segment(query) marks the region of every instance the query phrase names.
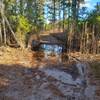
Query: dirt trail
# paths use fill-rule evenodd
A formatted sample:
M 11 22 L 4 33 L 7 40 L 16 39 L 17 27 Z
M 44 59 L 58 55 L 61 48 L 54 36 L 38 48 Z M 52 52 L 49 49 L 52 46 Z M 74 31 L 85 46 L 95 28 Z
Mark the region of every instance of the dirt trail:
M 58 63 L 58 61 L 54 58 L 53 58 L 49 60 L 42 58 L 44 57 L 43 54 L 38 52 L 36 53 L 27 50 L 8 48 L 0 48 L 0 100 L 98 100 L 96 99 L 95 98 L 95 92 L 94 94 L 95 88 L 93 84 L 93 86 L 89 84 L 90 80 L 88 83 L 88 87 L 86 79 L 88 79 L 89 74 L 85 71 L 85 74 L 81 69 L 83 69 L 85 70 L 85 63 L 77 63 L 76 61 L 72 60 L 70 62 L 62 63 Z M 86 95 L 89 91 L 90 95 Z

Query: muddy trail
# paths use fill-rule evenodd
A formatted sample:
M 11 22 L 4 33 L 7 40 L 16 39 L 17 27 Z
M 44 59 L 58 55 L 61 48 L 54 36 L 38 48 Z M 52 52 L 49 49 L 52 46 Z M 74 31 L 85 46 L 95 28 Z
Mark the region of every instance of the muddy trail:
M 89 64 L 85 62 L 77 60 L 78 59 L 71 59 L 63 62 L 60 60 L 56 56 L 50 56 L 47 58 L 46 58 L 44 53 L 18 49 L 16 50 L 17 49 L 6 48 L 8 49 L 2 48 L 0 54 L 0 100 L 99 100 L 99 96 L 98 99 L 95 93 L 96 89 L 96 88 L 94 84 L 91 84 L 90 78 L 91 74 Z

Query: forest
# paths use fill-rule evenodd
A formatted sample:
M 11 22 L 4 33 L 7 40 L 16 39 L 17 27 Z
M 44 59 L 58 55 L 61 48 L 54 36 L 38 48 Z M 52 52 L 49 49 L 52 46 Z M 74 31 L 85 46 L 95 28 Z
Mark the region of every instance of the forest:
M 0 0 L 0 100 L 100 100 L 100 1 L 98 0 L 39 0 Z
M 69 49 L 73 49 L 73 47 L 77 48 L 82 52 L 96 53 L 100 53 L 100 29 L 99 31 L 100 25 L 100 4 L 98 1 L 97 3 L 92 11 L 87 11 L 89 10 L 85 7 L 81 7 L 81 4 L 84 4 L 84 0 L 50 0 L 52 1 L 46 0 L 34 0 L 36 1 L 30 0 L 31 1 L 27 0 L 26 1 L 20 0 L 1 0 L 0 3 L 0 9 L 1 7 L 0 14 L 0 45 L 7 45 L 14 44 L 18 44 L 24 47 L 29 40 L 29 35 L 35 34 L 39 35 L 41 33 L 46 33 L 48 30 L 50 34 L 50 31 L 57 33 L 58 30 L 58 32 L 62 32 L 64 33 L 66 37 L 64 42 L 66 43 L 66 47 Z M 30 34 L 26 34 L 29 33 L 30 31 Z M 74 42 L 75 40 L 76 42 L 76 43 Z M 78 34 L 78 38 L 77 36 Z

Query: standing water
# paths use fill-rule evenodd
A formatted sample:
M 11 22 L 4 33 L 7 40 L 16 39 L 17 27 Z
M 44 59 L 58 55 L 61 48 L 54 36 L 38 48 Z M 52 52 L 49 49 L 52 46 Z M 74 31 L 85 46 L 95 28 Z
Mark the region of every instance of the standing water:
M 61 57 L 63 49 L 63 47 L 55 44 L 56 45 L 43 44 L 40 46 L 40 51 L 41 49 L 44 53 L 44 57 L 47 59 L 49 59 L 49 56 L 55 56 L 56 58 L 56 60 L 57 58 L 60 63 L 61 61 Z

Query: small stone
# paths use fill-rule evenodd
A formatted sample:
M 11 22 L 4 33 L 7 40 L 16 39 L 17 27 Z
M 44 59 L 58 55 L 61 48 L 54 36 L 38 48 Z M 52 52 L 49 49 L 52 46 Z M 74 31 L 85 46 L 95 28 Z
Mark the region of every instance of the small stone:
M 37 74 L 36 79 L 39 80 L 40 78 L 39 74 L 38 76 Z

